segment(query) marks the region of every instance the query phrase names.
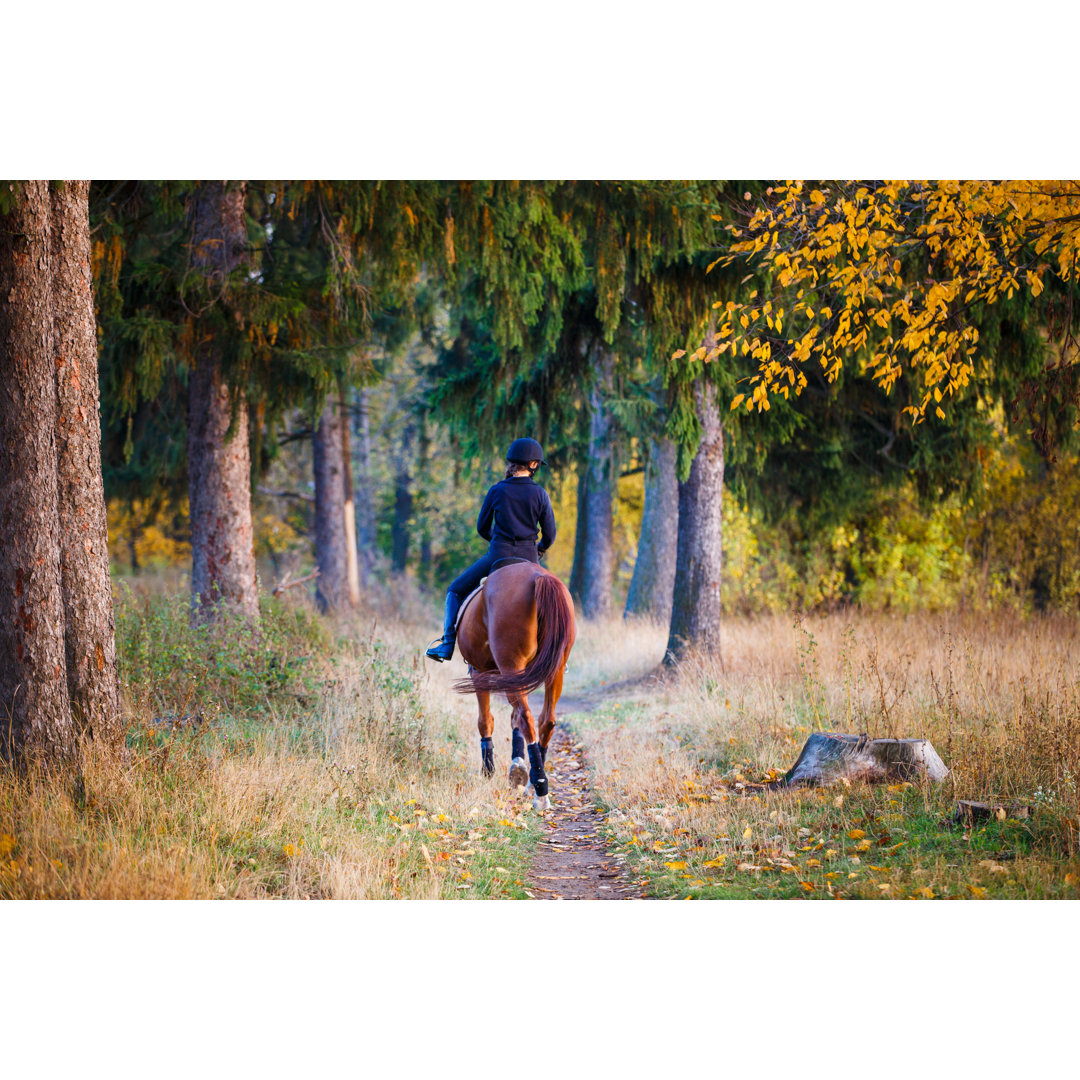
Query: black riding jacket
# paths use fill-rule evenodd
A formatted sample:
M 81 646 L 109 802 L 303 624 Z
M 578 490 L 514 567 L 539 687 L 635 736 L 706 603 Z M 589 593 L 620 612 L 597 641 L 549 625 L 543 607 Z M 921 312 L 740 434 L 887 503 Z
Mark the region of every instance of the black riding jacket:
M 477 531 L 482 538 L 493 543 L 504 542 L 535 541 L 538 527 L 541 533 L 538 547 L 540 552 L 546 551 L 556 539 L 556 526 L 552 507 L 548 493 L 529 476 L 506 478 L 490 488 L 484 500 L 477 522 Z

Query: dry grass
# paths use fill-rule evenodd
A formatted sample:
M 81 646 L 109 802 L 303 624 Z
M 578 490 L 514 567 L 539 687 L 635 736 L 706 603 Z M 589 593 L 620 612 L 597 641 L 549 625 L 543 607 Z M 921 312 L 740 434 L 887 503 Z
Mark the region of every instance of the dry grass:
M 839 615 L 796 622 L 779 617 L 729 620 L 720 657 L 692 656 L 676 673 L 660 673 L 666 628 L 643 622 L 581 623 L 565 689 L 568 696 L 600 692 L 602 705 L 572 721 L 587 747 L 598 797 L 609 807 L 612 835 L 655 896 L 1077 896 L 1077 780 L 1080 770 L 1080 626 L 1067 616 L 1028 620 L 1005 614 L 991 617 Z M 267 608 L 259 636 L 234 628 L 198 635 L 189 631 L 184 597 L 154 585 L 119 595 L 128 748 L 122 763 L 86 760 L 82 786 L 38 773 L 0 773 L 0 897 L 380 897 L 522 896 L 528 861 L 542 827 L 526 802 L 506 789 L 510 708 L 497 705 L 497 777 L 480 779 L 474 700 L 449 691 L 465 667 L 424 663 L 421 651 L 439 627 L 432 606 L 413 591 L 370 590 L 367 608 L 354 618 L 329 623 L 315 618 L 301 597 Z M 944 784 L 747 795 L 745 785 L 790 767 L 807 735 L 817 728 L 930 738 L 953 771 Z M 1023 798 L 1036 808 L 1030 821 L 951 830 L 941 826 L 957 798 Z
M 121 597 L 121 645 L 126 650 L 124 700 L 130 727 L 126 754 L 119 764 L 87 756 L 80 791 L 65 777 L 0 773 L 0 896 L 7 898 L 412 897 L 519 895 L 537 821 L 500 781 L 481 780 L 475 720 L 470 703 L 446 692 L 451 672 L 421 668 L 421 652 L 430 628 L 400 621 L 401 609 L 427 612 L 414 598 L 396 608 L 399 619 L 371 639 L 371 624 L 381 617 L 373 609 L 325 628 L 300 606 L 268 612 L 260 640 L 244 642 L 236 630 L 193 640 L 187 631 L 185 602 L 150 591 Z
M 639 683 L 575 724 L 587 744 L 600 797 L 611 808 L 618 840 L 639 855 L 642 872 L 659 894 L 740 895 L 1077 895 L 1077 778 L 1080 774 L 1080 630 L 1074 617 L 1029 619 L 1003 614 L 994 617 L 839 615 L 796 622 L 778 617 L 732 620 L 725 626 L 722 657 L 692 656 L 676 674 Z M 786 771 L 811 731 L 824 729 L 930 739 L 953 771 L 945 784 L 925 789 L 909 786 L 746 796 L 742 785 Z M 958 798 L 1021 798 L 1037 808 L 1031 821 L 998 823 L 965 832 L 941 827 Z M 618 648 L 635 670 L 664 651 L 659 627 L 650 639 L 627 638 Z M 584 626 L 582 640 L 613 640 L 612 628 Z

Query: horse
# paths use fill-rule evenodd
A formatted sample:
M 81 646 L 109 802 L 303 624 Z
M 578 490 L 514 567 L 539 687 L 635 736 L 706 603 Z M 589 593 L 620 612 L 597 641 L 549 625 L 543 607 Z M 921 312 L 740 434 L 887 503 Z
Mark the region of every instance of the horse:
M 513 789 L 533 785 L 535 809 L 544 810 L 551 807 L 545 770 L 546 751 L 555 727 L 555 707 L 561 693 L 565 667 L 575 640 L 574 608 L 568 589 L 557 576 L 538 564 L 523 561 L 507 564 L 491 572 L 477 598 L 466 608 L 458 627 L 457 640 L 462 658 L 469 664 L 470 676 L 453 684 L 457 693 L 475 693 L 478 701 L 482 773 L 490 778 L 495 770 L 493 742 L 494 720 L 490 706 L 490 693 L 505 693 L 512 708 L 512 758 L 508 781 Z M 538 726 L 528 703 L 528 693 L 544 685 L 544 701 Z

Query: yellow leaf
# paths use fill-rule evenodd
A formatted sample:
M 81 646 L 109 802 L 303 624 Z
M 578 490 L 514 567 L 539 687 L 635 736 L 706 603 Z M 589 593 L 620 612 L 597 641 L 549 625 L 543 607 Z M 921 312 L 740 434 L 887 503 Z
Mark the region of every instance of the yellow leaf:
M 869 839 L 865 839 L 859 842 L 856 846 L 856 850 L 862 852 L 869 850 L 871 843 Z
M 866 835 L 865 831 L 858 829 L 852 829 L 847 834 L 850 839 L 859 840 L 865 837 Z
M 738 394 L 732 401 L 730 408 L 733 411 L 739 407 L 744 400 L 746 395 L 744 394 Z
M 815 891 L 815 886 L 811 883 L 807 881 L 801 881 L 800 884 L 803 890 L 807 892 L 811 892 Z
M 980 899 L 985 897 L 986 893 L 985 888 L 968 884 L 970 885 L 966 886 L 973 896 Z
M 665 862 L 664 865 L 671 870 L 681 870 L 686 868 L 686 861 L 674 861 L 672 862 Z
M 743 835 L 743 841 L 749 841 L 752 837 L 752 831 L 751 827 L 747 826 L 744 830 Z
M 706 868 L 718 868 L 723 866 L 727 857 L 722 855 L 714 859 L 707 861 L 702 865 Z

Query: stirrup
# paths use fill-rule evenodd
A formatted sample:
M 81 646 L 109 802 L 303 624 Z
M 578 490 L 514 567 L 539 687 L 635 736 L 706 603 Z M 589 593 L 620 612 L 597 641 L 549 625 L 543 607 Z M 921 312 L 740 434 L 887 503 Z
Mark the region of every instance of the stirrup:
M 438 638 L 433 640 L 429 645 L 426 651 L 426 656 L 440 662 L 448 661 L 452 658 L 456 640 L 447 641 L 445 635 Z

